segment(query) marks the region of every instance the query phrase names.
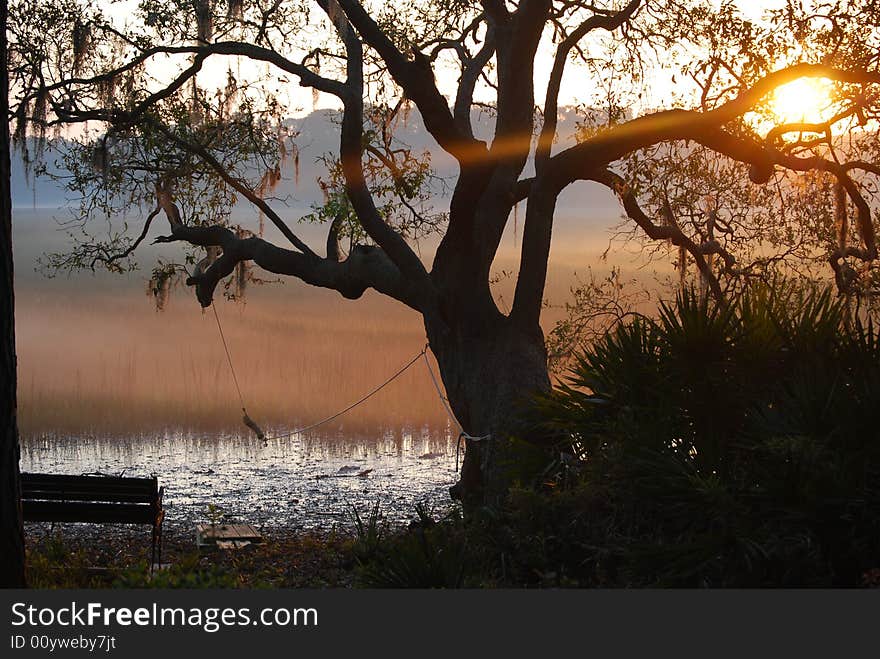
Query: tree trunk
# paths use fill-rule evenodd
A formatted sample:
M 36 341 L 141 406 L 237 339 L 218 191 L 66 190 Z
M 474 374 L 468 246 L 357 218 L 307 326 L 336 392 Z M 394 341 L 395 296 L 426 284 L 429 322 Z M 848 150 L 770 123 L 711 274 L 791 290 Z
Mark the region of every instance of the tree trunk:
M 466 321 L 453 328 L 426 320 L 426 328 L 431 348 L 437 358 L 442 377 L 453 412 L 468 434 L 475 437 L 489 435 L 489 439 L 477 441 L 467 440 L 460 481 L 451 490 L 452 497 L 467 504 L 496 504 L 501 501 L 512 483 L 529 481 L 545 465 L 547 454 L 539 437 L 525 436 L 518 420 L 519 412 L 537 392 L 546 392 L 550 387 L 543 334 L 537 326 L 531 331 L 523 331 L 507 318 L 499 317 L 477 328 Z
M 16 411 L 16 371 L 12 247 L 10 161 L 8 118 L 8 79 L 6 46 L 7 2 L 3 0 L 0 10 L 0 27 L 4 36 L 0 45 L 0 59 L 3 63 L 0 85 L 2 125 L 0 132 L 0 558 L 0 587 L 24 587 L 24 542 L 20 499 L 19 450 Z

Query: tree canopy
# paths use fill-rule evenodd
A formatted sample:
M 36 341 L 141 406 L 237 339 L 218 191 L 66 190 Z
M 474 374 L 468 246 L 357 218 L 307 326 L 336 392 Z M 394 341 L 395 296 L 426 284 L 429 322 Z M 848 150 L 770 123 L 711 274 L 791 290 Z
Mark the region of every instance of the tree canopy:
M 558 192 L 579 181 L 596 181 L 616 192 L 629 219 L 651 240 L 670 242 L 683 250 L 718 296 L 734 278 L 761 273 L 778 260 L 823 258 L 834 269 L 840 289 L 874 288 L 875 228 L 871 215 L 877 171 L 877 10 L 871 2 L 787 3 L 759 18 L 748 18 L 731 2 L 543 2 L 365 3 L 330 0 L 322 2 L 146 2 L 103 5 L 68 0 L 46 3 L 14 2 L 10 29 L 15 135 L 22 146 L 29 131 L 39 136 L 25 157 L 39 160 L 47 130 L 87 123 L 65 147 L 63 162 L 73 175 L 68 185 L 83 199 L 83 216 L 95 210 L 116 213 L 131 205 L 167 210 L 173 196 L 171 239 L 238 247 L 234 260 L 261 255 L 262 266 L 355 296 L 370 285 L 420 308 L 434 294 L 428 271 L 406 242 L 424 232 L 446 232 L 438 258 L 462 230 L 481 263 L 491 258 L 513 203 L 528 200 L 521 267 L 513 313 L 533 315 L 543 287 L 553 206 Z M 343 110 L 339 156 L 328 163 L 326 206 L 308 218 L 329 224 L 331 254 L 321 259 L 289 226 L 299 218 L 284 218 L 265 201 L 286 159 L 297 157 L 295 138 L 285 127 L 285 92 L 294 84 L 334 97 Z M 425 189 L 431 182 L 429 166 L 394 137 L 394 121 L 414 105 L 430 134 L 461 166 L 449 209 L 433 209 Z M 242 198 L 254 204 L 281 230 L 293 249 L 278 252 L 206 226 L 226 223 L 231 205 Z M 805 107 L 802 122 L 780 117 L 773 112 L 773 90 L 800 78 L 822 79 L 827 94 L 822 107 Z M 120 267 L 138 239 L 118 233 L 76 246 L 59 264 Z M 575 145 L 555 149 L 560 96 L 582 102 L 583 120 Z M 498 212 L 479 228 L 460 218 L 476 196 L 496 188 Z M 470 110 L 477 104 L 495 114 L 494 133 L 488 141 L 475 137 Z M 200 274 L 203 305 L 230 264 Z M 351 235 L 362 246 L 340 268 L 339 233 Z M 545 90 L 535 87 L 542 57 L 550 67 Z M 243 59 L 266 64 L 241 73 Z M 211 62 L 214 75 L 200 74 Z M 401 287 L 392 273 L 406 275 Z M 524 174 L 533 158 L 534 175 Z

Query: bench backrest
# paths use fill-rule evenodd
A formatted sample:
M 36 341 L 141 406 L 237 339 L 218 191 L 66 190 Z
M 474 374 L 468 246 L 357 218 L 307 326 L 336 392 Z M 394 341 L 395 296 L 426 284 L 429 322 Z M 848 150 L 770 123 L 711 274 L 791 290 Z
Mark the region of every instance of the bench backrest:
M 30 521 L 125 522 L 132 523 L 155 523 L 161 511 L 161 492 L 156 478 L 140 478 L 21 473 L 23 516 Z

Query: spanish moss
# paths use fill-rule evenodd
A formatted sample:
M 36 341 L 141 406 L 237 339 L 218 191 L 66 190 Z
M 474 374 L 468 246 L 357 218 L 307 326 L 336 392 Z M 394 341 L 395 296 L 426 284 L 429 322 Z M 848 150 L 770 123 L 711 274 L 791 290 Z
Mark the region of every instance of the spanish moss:
M 193 4 L 197 26 L 197 38 L 199 42 L 207 43 L 212 39 L 213 33 L 213 11 L 209 0 L 193 0 Z
M 110 75 L 101 82 L 99 89 L 100 100 L 104 107 L 111 110 L 115 105 L 117 85 L 118 81 L 116 75 Z
M 243 0 L 228 0 L 227 17 L 231 19 L 241 19 L 243 14 L 243 7 L 244 3 Z
M 91 43 L 91 28 L 90 24 L 76 20 L 72 32 L 73 68 L 74 74 L 78 74 L 81 70 L 84 56 L 88 50 Z

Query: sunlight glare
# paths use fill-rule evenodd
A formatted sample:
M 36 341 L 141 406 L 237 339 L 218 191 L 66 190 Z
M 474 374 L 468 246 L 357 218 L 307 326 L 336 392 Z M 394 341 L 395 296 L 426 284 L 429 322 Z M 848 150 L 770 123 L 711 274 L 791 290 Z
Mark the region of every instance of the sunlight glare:
M 770 107 L 777 120 L 781 123 L 812 122 L 821 122 L 824 118 L 824 113 L 831 103 L 830 98 L 830 82 L 826 79 L 802 78 L 776 88 L 771 101 Z

